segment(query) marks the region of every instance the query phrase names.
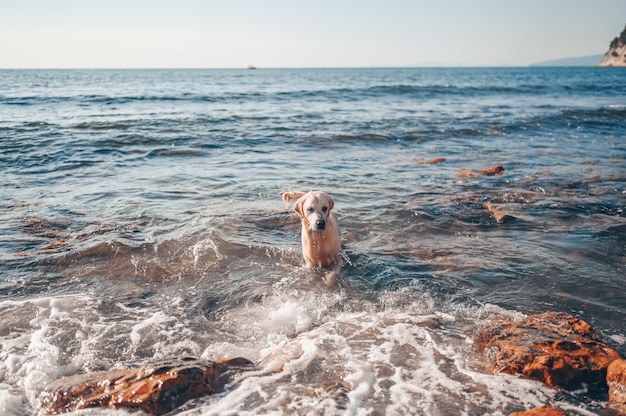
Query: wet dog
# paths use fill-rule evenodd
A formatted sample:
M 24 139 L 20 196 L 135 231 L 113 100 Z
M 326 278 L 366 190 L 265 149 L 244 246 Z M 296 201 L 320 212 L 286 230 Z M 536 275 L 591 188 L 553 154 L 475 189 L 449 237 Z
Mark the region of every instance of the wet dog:
M 320 267 L 332 268 L 331 272 L 325 277 L 327 284 L 332 284 L 343 264 L 342 251 L 340 239 L 339 226 L 337 219 L 332 211 L 334 204 L 333 199 L 326 193 L 319 191 L 302 192 L 298 191 L 287 191 L 279 193 L 286 205 L 294 201 L 293 209 L 300 216 L 302 228 L 301 233 L 303 257 L 308 268 Z

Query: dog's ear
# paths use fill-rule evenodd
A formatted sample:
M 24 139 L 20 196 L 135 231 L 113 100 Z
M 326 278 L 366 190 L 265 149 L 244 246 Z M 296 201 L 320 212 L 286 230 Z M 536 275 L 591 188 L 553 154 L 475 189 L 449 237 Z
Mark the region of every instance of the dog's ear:
M 279 194 L 282 198 L 285 205 L 288 205 L 292 201 L 300 199 L 306 193 L 299 191 L 295 191 L 292 190 L 288 191 L 284 191 L 279 193 Z
M 305 218 L 304 214 L 303 213 L 303 206 L 306 198 L 303 196 L 305 195 L 303 192 L 303 194 L 295 203 L 293 207 L 294 211 L 298 213 L 301 218 Z
M 334 203 L 333 199 L 329 196 L 328 197 L 328 212 L 329 212 L 333 209 L 334 205 Z

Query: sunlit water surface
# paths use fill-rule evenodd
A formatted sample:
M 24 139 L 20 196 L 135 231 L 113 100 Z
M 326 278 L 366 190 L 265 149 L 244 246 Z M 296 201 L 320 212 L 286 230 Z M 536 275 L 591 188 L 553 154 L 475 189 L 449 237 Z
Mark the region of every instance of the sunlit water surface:
M 64 375 L 137 365 L 161 358 L 185 355 L 207 358 L 242 356 L 258 363 L 298 342 L 301 354 L 288 357 L 282 373 L 255 372 L 220 395 L 194 400 L 172 413 L 189 415 L 234 414 L 502 415 L 546 404 L 558 406 L 574 415 L 611 414 L 603 398 L 555 390 L 518 377 L 490 374 L 473 338 L 481 326 L 494 318 L 552 311 L 566 311 L 591 323 L 605 342 L 626 354 L 626 218 L 626 71 L 598 68 L 527 68 L 519 69 L 167 70 L 0 71 L 0 410 L 7 415 L 39 414 L 39 395 L 48 383 Z M 333 196 L 347 262 L 333 287 L 323 284 L 323 271 L 304 269 L 300 248 L 300 223 L 295 213 L 280 201 L 279 191 L 321 189 Z M 490 204 L 509 214 L 499 223 L 486 207 Z M 484 175 L 480 170 L 500 165 L 505 169 L 498 175 Z M 87 414 L 122 415 L 127 411 L 101 410 Z

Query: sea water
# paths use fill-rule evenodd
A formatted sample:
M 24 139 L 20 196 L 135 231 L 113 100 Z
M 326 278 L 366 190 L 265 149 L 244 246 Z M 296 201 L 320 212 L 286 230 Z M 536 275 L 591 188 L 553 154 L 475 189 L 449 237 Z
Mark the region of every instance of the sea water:
M 260 414 L 436 415 L 499 415 L 549 404 L 575 415 L 612 414 L 603 397 L 547 388 L 538 382 L 491 372 L 474 338 L 480 327 L 495 318 L 553 311 L 568 312 L 590 323 L 604 341 L 626 355 L 626 70 L 607 68 L 521 68 L 377 69 L 137 70 L 1 70 L 0 75 L 0 413 L 7 415 L 40 414 L 39 396 L 48 383 L 66 375 L 142 365 L 155 359 L 188 355 L 210 359 L 243 355 L 261 366 L 221 394 L 192 400 L 172 413 L 189 415 Z M 306 269 L 301 255 L 299 218 L 277 195 L 286 189 L 327 191 L 334 199 L 346 260 L 338 282 L 329 288 L 323 281 L 323 271 Z M 98 410 L 85 414 L 124 415 L 125 410 Z M 508 215 L 498 221 L 488 207 L 495 206 Z M 481 170 L 499 165 L 504 169 L 494 176 Z M 284 363 L 281 372 L 264 371 L 278 361 Z

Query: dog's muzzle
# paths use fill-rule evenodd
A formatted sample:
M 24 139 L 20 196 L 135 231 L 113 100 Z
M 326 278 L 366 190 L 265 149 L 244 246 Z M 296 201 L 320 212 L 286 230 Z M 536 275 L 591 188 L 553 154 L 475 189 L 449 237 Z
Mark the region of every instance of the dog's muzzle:
M 315 222 L 315 226 L 316 230 L 320 231 L 325 230 L 326 222 L 324 218 L 320 219 Z

